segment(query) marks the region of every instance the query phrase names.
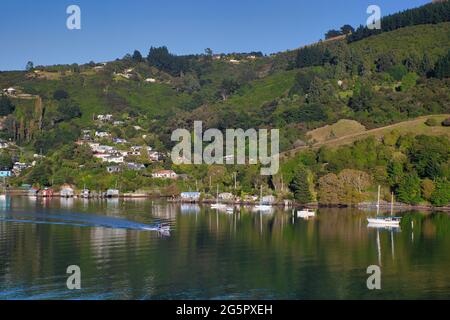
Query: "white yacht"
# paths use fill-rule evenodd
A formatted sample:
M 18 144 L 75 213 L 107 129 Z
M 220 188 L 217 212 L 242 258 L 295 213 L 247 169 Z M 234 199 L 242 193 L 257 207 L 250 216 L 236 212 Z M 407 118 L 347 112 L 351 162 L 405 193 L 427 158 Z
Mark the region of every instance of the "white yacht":
M 227 205 L 219 202 L 219 187 L 217 184 L 216 197 L 216 203 L 210 205 L 212 209 L 221 210 L 225 210 L 227 209 Z
M 262 186 L 261 184 L 260 195 L 260 204 L 255 206 L 254 209 L 256 211 L 270 211 L 274 208 L 271 205 L 267 204 L 263 204 L 263 198 L 262 193 L 263 191 Z
M 367 220 L 369 224 L 369 226 L 392 227 L 400 227 L 401 218 L 399 217 L 394 217 L 393 214 L 393 209 L 394 197 L 392 192 L 391 197 L 391 216 L 387 217 L 383 217 L 379 216 L 380 202 L 380 185 L 378 188 L 377 215 L 377 217 L 373 218 L 367 218 Z

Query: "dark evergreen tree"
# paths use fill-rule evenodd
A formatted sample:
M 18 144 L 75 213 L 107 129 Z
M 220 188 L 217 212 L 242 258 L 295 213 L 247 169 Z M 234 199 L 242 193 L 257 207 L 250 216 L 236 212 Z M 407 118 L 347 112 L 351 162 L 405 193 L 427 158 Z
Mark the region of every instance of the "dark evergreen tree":
M 303 204 L 309 203 L 313 201 L 313 197 L 310 188 L 310 184 L 308 175 L 308 171 L 303 167 L 300 167 L 295 174 L 289 186 L 290 189 L 294 195 L 295 200 Z

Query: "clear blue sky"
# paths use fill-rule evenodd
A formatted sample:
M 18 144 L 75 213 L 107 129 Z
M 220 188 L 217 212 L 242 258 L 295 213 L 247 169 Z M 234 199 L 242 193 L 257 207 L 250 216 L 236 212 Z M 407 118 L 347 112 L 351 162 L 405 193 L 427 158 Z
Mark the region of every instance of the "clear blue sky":
M 372 3 L 380 6 L 384 15 L 424 4 L 432 1 L 426 0 L 315 0 L 311 1 L 301 0 L 160 0 L 71 0 L 16 0 L 10 1 L 2 0 L 0 7 L 0 70 L 14 70 L 23 69 L 27 61 L 31 60 L 37 65 L 96 62 L 113 60 L 138 49 L 146 56 L 150 46 L 166 45 L 175 54 L 202 53 L 208 46 L 215 52 L 241 52 L 260 51 L 270 53 L 298 47 L 319 40 L 328 29 L 337 28 L 347 23 L 356 26 L 364 23 L 367 19 L 366 8 Z M 66 8 L 71 4 L 79 5 L 82 13 L 82 30 L 71 30 L 66 29 Z

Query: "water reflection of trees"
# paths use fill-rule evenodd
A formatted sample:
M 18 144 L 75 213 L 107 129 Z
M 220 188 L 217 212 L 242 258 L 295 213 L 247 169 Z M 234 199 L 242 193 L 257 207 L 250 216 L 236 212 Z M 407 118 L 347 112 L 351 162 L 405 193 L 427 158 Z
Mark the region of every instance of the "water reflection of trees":
M 175 204 L 147 201 L 135 202 L 119 201 L 112 214 L 136 221 L 170 220 L 175 227 L 170 238 L 162 238 L 155 233 L 101 228 L 78 228 L 67 226 L 0 223 L 0 283 L 36 283 L 37 279 L 65 276 L 67 264 L 80 264 L 89 285 L 112 289 L 128 286 L 127 297 L 171 297 L 167 293 L 168 287 L 177 298 L 188 298 L 191 293 L 200 298 L 214 297 L 225 292 L 246 294 L 253 298 L 270 296 L 288 298 L 314 298 L 376 297 L 365 288 L 365 268 L 378 262 L 377 231 L 366 228 L 366 212 L 350 209 L 320 209 L 316 218 L 307 221 L 291 217 L 291 213 L 279 210 L 270 215 L 255 213 L 243 208 L 233 214 L 211 210 L 202 206 L 181 207 Z M 392 233 L 388 230 L 379 230 L 384 289 L 393 297 L 421 297 L 428 287 L 445 292 L 449 282 L 450 219 L 447 215 L 410 212 L 404 216 L 401 232 Z M 86 204 L 75 199 L 72 210 L 89 213 L 111 214 L 108 204 L 104 202 Z M 58 202 L 45 205 L 18 201 L 11 206 L 25 210 L 43 210 L 47 208 L 58 208 Z

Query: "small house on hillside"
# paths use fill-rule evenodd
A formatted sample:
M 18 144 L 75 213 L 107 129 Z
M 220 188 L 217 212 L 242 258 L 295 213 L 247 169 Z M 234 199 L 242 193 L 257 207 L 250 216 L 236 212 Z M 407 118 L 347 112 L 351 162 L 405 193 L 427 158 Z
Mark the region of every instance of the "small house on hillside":
M 223 192 L 225 193 L 221 193 L 219 194 L 219 198 L 220 200 L 229 201 L 234 200 L 234 196 L 233 194 L 228 192 Z
M 108 166 L 107 168 L 107 172 L 111 174 L 114 173 L 118 173 L 122 171 L 122 168 L 119 166 Z
M 166 179 L 177 179 L 178 177 L 178 175 L 172 170 L 159 170 L 161 171 L 154 172 L 152 175 L 153 178 Z
M 145 169 L 145 165 L 138 163 L 129 162 L 128 164 L 127 162 L 127 169 L 130 170 L 138 171 L 143 170 Z

